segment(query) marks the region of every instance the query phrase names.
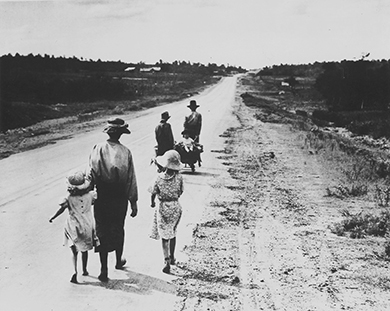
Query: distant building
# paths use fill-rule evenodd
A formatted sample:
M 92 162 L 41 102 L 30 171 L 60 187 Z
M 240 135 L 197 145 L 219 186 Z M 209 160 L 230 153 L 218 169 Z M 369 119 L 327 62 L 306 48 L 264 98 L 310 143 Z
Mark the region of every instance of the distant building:
M 127 67 L 124 71 L 128 72 L 129 71 L 135 71 L 136 69 L 136 67 Z
M 140 68 L 140 72 L 157 72 L 161 71 L 161 67 L 150 67 L 146 68 Z

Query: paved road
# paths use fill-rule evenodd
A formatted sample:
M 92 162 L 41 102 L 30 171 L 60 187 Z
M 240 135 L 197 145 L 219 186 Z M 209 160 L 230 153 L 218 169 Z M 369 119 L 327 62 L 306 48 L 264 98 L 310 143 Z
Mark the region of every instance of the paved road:
M 78 134 L 71 139 L 38 149 L 11 156 L 0 161 L 0 310 L 172 310 L 175 303 L 180 297 L 175 296 L 175 286 L 171 281 L 180 276 L 180 270 L 176 269 L 173 275 L 162 274 L 163 259 L 160 242 L 148 238 L 153 212 L 149 205 L 150 197 L 146 190 L 156 173 L 155 168 L 149 164 L 155 142 L 154 137 L 154 127 L 159 123 L 161 111 L 168 110 L 172 116 L 170 120 L 176 140 L 180 138 L 184 116 L 188 114 L 187 100 L 124 116 L 133 134 L 123 136 L 121 142 L 132 150 L 137 176 L 140 196 L 139 203 L 139 215 L 133 219 L 128 216 L 126 224 L 126 238 L 124 254 L 128 261 L 125 271 L 114 270 L 114 253 L 109 254 L 109 273 L 110 281 L 106 284 L 100 283 L 97 278 L 100 266 L 97 253 L 89 252 L 89 277 L 78 276 L 81 284 L 76 285 L 69 282 L 72 272 L 71 253 L 68 248 L 62 246 L 63 226 L 66 215 L 62 215 L 51 225 L 48 220 L 58 208 L 58 201 L 61 196 L 66 195 L 65 176 L 72 169 L 85 167 L 90 150 L 94 144 L 106 139 L 106 135 L 99 129 L 91 132 Z M 192 228 L 202 214 L 202 206 L 208 192 L 208 182 L 222 169 L 211 150 L 223 148 L 223 139 L 218 136 L 233 122 L 234 118 L 231 113 L 231 107 L 235 97 L 236 77 L 228 77 L 195 98 L 201 107 L 197 110 L 203 114 L 204 124 L 201 140 L 205 147 L 203 155 L 204 165 L 193 175 L 188 169 L 183 171 L 185 182 L 185 192 L 181 199 L 184 214 L 179 229 L 177 257 L 179 261 L 186 259 L 182 248 L 191 241 Z

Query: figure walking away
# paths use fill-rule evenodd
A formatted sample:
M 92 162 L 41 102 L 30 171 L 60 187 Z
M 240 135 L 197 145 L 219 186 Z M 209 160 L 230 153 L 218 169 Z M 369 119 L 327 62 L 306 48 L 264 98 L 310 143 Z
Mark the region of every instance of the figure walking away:
M 155 198 L 158 197 L 159 203 L 158 207 L 155 211 L 152 230 L 151 238 L 158 239 L 161 237 L 162 241 L 162 247 L 164 259 L 164 266 L 162 271 L 165 273 L 170 273 L 170 266 L 175 264 L 176 231 L 182 214 L 182 208 L 178 200 L 183 192 L 183 178 L 179 171 L 182 167 L 180 160 L 180 156 L 176 150 L 169 150 L 163 156 L 155 158 L 158 164 L 165 168 L 164 172 L 160 173 L 153 184 L 149 189 L 151 196 L 151 207 L 155 207 Z
M 157 147 L 156 156 L 162 156 L 166 151 L 171 150 L 174 148 L 174 139 L 172 131 L 171 126 L 168 122 L 168 119 L 172 116 L 170 116 L 168 111 L 164 111 L 161 115 L 161 119 L 160 123 L 156 126 L 155 131 L 155 136 L 157 143 Z
M 78 252 L 81 252 L 83 273 L 84 276 L 88 275 L 87 267 L 88 257 L 88 251 L 100 244 L 95 233 L 95 224 L 92 212 L 92 206 L 96 198 L 96 192 L 90 190 L 90 183 L 85 177 L 84 173 L 80 171 L 74 171 L 69 174 L 67 178 L 67 189 L 70 194 L 60 200 L 60 208 L 49 221 L 50 223 L 67 209 L 69 213 L 66 221 L 64 230 L 65 236 L 65 241 L 64 245 L 69 245 L 72 252 L 72 261 L 74 268 L 74 273 L 71 278 L 70 282 L 74 283 L 78 283 L 77 278 L 77 260 Z
M 120 143 L 119 140 L 122 134 L 130 134 L 127 123 L 121 119 L 117 118 L 108 121 L 108 125 L 103 132 L 107 133 L 109 137 L 107 141 L 98 144 L 94 146 L 89 158 L 90 172 L 90 177 L 92 184 L 96 186 L 97 192 L 97 199 L 94 206 L 94 213 L 96 224 L 96 233 L 101 244 L 95 248 L 95 252 L 99 252 L 101 267 L 101 272 L 98 278 L 103 282 L 108 282 L 108 252 L 116 251 L 116 269 L 122 269 L 126 263 L 126 259 L 122 257 L 123 253 L 125 232 L 124 227 L 129 201 L 131 206 L 131 217 L 135 217 L 138 211 L 137 202 L 138 198 L 138 194 L 136 178 L 132 155 L 131 151 L 125 146 Z
M 196 110 L 199 106 L 195 100 L 191 100 L 189 105 L 187 107 L 191 109 L 191 113 L 190 115 L 185 117 L 184 128 L 186 130 L 189 132 L 189 136 L 197 143 L 199 143 L 199 137 L 201 132 L 202 124 L 202 115 L 198 112 Z

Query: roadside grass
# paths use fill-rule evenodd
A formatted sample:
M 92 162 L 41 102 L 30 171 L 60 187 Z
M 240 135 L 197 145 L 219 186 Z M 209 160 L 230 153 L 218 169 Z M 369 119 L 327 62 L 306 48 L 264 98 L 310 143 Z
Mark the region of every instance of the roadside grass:
M 336 185 L 332 185 L 326 188 L 327 197 L 333 197 L 343 200 L 352 200 L 356 198 L 375 203 L 376 208 L 362 211 L 352 214 L 348 209 L 341 212 L 343 220 L 330 226 L 331 232 L 340 236 L 347 236 L 354 239 L 371 236 L 382 237 L 386 239 L 384 246 L 384 260 L 390 260 L 390 157 L 386 152 L 376 149 L 365 148 L 357 144 L 347 137 L 326 129 L 315 126 L 311 119 L 295 115 L 291 111 L 300 106 L 298 102 L 305 103 L 300 96 L 290 96 L 289 92 L 280 95 L 275 83 L 268 81 L 256 82 L 269 87 L 265 90 L 273 93 L 260 92 L 244 92 L 241 97 L 247 106 L 261 108 L 255 114 L 255 118 L 264 122 L 277 122 L 290 123 L 292 127 L 305 132 L 303 136 L 304 146 L 310 154 L 314 155 L 327 162 L 330 169 L 335 171 L 339 178 Z M 280 101 L 272 101 L 271 95 L 275 95 Z
M 325 161 L 329 161 L 331 168 L 339 172 L 341 181 L 338 185 L 332 186 L 326 188 L 327 196 L 342 199 L 346 199 L 359 197 L 365 200 L 374 202 L 376 207 L 354 213 L 347 209 L 341 210 L 342 220 L 329 226 L 331 232 L 339 236 L 345 236 L 354 239 L 360 239 L 372 236 L 385 238 L 383 260 L 390 260 L 390 181 L 390 176 L 387 172 L 386 157 L 383 153 L 374 150 L 360 149 L 346 138 L 316 129 L 308 133 L 305 140 L 305 145 L 312 153 L 322 157 Z
M 353 215 L 349 210 L 345 209 L 342 212 L 344 219 L 340 222 L 331 227 L 331 231 L 335 234 L 339 236 L 348 236 L 352 238 L 363 238 L 368 236 L 387 237 L 390 233 L 390 210 L 386 209 L 381 211 L 378 215 L 371 213 L 360 212 Z

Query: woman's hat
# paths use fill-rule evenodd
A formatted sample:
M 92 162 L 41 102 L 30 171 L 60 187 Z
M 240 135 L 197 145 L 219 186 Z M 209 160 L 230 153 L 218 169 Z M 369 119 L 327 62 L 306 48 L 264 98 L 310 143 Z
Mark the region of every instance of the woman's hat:
M 165 168 L 174 170 L 178 171 L 182 169 L 184 167 L 183 166 L 180 160 L 180 156 L 178 152 L 175 150 L 169 150 L 165 152 L 163 156 L 156 157 L 156 162 L 160 165 Z
M 195 100 L 191 100 L 189 105 L 187 107 L 191 108 L 195 108 L 199 107 L 199 104 L 198 106 Z
M 166 121 L 172 116 L 170 116 L 168 111 L 164 111 L 161 115 L 161 119 Z
M 103 132 L 108 133 L 106 134 L 119 133 L 130 134 L 130 130 L 128 128 L 128 124 L 122 119 L 118 118 L 114 118 L 107 121 L 108 125 L 104 128 Z
M 68 190 L 75 190 L 73 189 L 83 190 L 89 187 L 90 183 L 90 182 L 87 178 L 86 180 L 85 174 L 84 172 L 75 170 L 70 172 L 69 173 L 67 177 Z

